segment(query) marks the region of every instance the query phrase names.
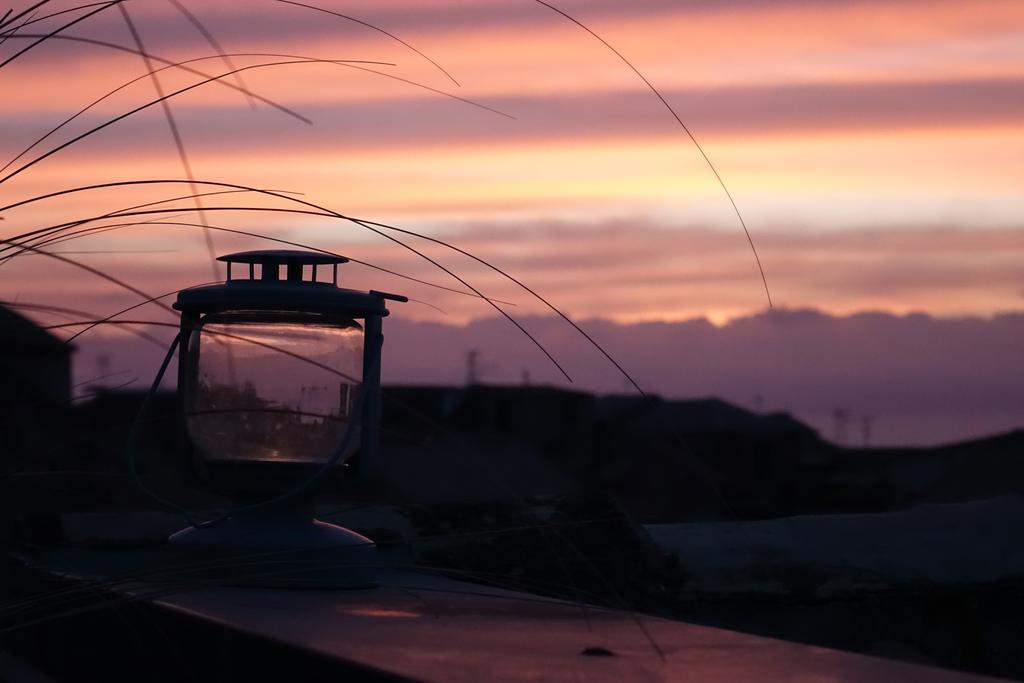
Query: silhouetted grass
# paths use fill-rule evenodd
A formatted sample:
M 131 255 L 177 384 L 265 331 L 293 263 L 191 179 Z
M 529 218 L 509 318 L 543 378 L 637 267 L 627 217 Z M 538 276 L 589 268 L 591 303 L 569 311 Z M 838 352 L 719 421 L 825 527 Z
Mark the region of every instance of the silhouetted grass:
M 1 168 L 0 186 L 83 140 L 159 104 L 173 136 L 185 178 L 155 179 L 130 178 L 122 181 L 65 188 L 36 196 L 17 198 L 0 208 L 0 216 L 49 200 L 95 191 L 190 186 L 190 193 L 28 229 L 1 240 L 0 264 L 29 253 L 46 256 L 84 271 L 138 297 L 139 302 L 110 314 L 94 314 L 70 308 L 50 307 L 51 312 L 79 316 L 78 320 L 47 326 L 51 329 L 85 327 L 70 337 L 68 342 L 97 325 L 116 325 L 147 334 L 135 327 L 178 327 L 175 322 L 119 319 L 122 315 L 149 304 L 178 315 L 162 301 L 179 290 L 153 295 L 118 276 L 47 249 L 53 245 L 117 230 L 140 230 L 155 226 L 173 226 L 227 233 L 333 254 L 316 247 L 255 232 L 214 225 L 206 220 L 206 213 L 283 214 L 331 218 L 369 231 L 432 265 L 460 285 L 453 287 L 410 276 L 384 266 L 349 257 L 353 262 L 425 286 L 481 299 L 520 331 L 570 382 L 571 378 L 558 360 L 503 307 L 515 304 L 487 296 L 468 279 L 397 235 L 427 242 L 467 258 L 508 280 L 560 317 L 597 350 L 642 394 L 640 387 L 624 367 L 593 338 L 548 299 L 504 269 L 448 241 L 395 225 L 346 214 L 286 192 L 196 177 L 189 163 L 186 143 L 169 106 L 175 98 L 206 85 L 222 85 L 310 125 L 312 121 L 284 105 L 249 89 L 240 78 L 248 70 L 329 64 L 352 68 L 416 87 L 509 119 L 514 117 L 491 106 L 360 64 L 392 65 L 379 61 L 326 59 L 269 52 L 226 52 L 198 18 L 176 0 L 171 2 L 204 38 L 217 54 L 178 61 L 153 54 L 146 48 L 124 0 L 85 4 L 40 16 L 36 13 L 50 3 L 45 0 L 18 12 L 9 9 L 0 21 L 2 40 L 28 42 L 0 63 L 0 69 L 8 69 L 23 55 L 58 40 L 123 52 L 141 58 L 147 71 L 97 98 L 29 144 Z M 144 570 L 0 604 L 0 615 L 12 621 L 0 633 L 120 603 L 153 599 L 211 583 L 200 574 L 213 568 L 246 578 L 268 577 L 295 569 L 286 565 L 268 569 L 267 558 L 233 557 L 215 564 Z M 582 523 L 578 518 L 553 523 L 537 519 L 506 528 L 428 535 L 418 541 L 435 542 L 467 534 L 493 536 L 537 531 L 542 545 L 550 553 L 563 582 L 420 564 L 391 564 L 387 567 L 432 572 L 514 588 L 560 595 L 573 602 L 594 601 L 624 610 L 630 602 L 596 562 L 563 530 Z M 146 78 L 152 81 L 158 95 L 23 160 L 88 110 Z M 135 48 L 64 34 L 70 29 L 116 7 L 132 33 Z M 657 89 L 616 49 L 576 19 L 548 3 L 535 0 L 584 29 L 613 51 L 657 96 L 693 142 L 723 188 L 753 248 L 751 235 L 729 190 L 697 140 Z M 396 35 L 355 17 L 289 0 L 279 2 L 328 13 L 372 29 L 399 42 L 432 64 L 457 86 L 459 82 L 444 67 Z M 204 198 L 233 193 L 257 195 L 272 205 L 205 205 Z M 170 68 L 183 71 L 201 80 L 166 93 L 159 77 Z M 82 13 L 48 31 L 24 33 L 23 28 L 77 12 Z M 215 58 L 227 65 L 220 73 L 209 74 L 188 65 Z M 237 66 L 230 59 L 244 57 L 276 60 Z M 663 654 L 638 617 L 633 618 L 656 652 Z M 533 514 L 516 491 L 508 491 L 527 517 Z M 236 574 L 254 560 L 259 573 Z M 578 576 L 588 573 L 590 590 L 581 588 Z M 508 599 L 547 602 L 543 599 L 510 595 Z M 22 304 L 25 309 L 46 310 L 43 304 Z M 172 219 L 195 214 L 197 222 Z M 487 464 L 469 459 L 488 475 Z M 206 242 L 211 258 L 214 254 L 211 237 Z M 760 273 L 771 303 L 763 268 Z M 192 201 L 192 206 L 165 205 Z M 407 585 L 406 590 L 425 590 Z

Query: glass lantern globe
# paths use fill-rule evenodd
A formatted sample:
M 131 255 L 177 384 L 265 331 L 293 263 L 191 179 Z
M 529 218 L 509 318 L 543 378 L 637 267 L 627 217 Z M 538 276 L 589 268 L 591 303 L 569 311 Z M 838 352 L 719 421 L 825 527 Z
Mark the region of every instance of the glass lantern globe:
M 356 399 L 362 387 L 364 343 L 363 326 L 350 318 L 334 315 L 273 311 L 228 311 L 207 315 L 190 338 L 187 355 L 194 368 L 189 377 L 191 386 L 186 386 L 184 411 L 188 436 L 208 461 L 277 461 L 318 465 L 328 462 L 344 442 L 345 448 L 338 461 L 347 460 L 360 446 L 361 416 L 356 413 Z
M 198 457 L 209 467 L 205 471 L 261 472 L 262 481 L 281 486 L 283 472 L 299 472 L 344 462 L 357 452 L 364 472 L 373 455 L 379 423 L 379 391 L 382 318 L 388 315 L 385 300 L 406 301 L 405 297 L 375 291 L 363 292 L 337 286 L 337 266 L 348 259 L 336 255 L 290 250 L 247 251 L 218 257 L 229 265 L 227 282 L 181 290 L 174 307 L 181 311 L 182 354 L 179 365 L 179 387 L 186 430 Z M 331 281 L 320 281 L 317 267 L 330 266 Z M 247 277 L 233 277 L 239 265 L 248 270 Z

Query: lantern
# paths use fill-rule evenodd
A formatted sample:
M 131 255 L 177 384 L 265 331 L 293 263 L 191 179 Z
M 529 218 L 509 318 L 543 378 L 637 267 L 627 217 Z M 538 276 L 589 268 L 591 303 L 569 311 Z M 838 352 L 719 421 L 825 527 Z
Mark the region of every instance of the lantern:
M 374 291 L 364 292 L 338 287 L 338 265 L 347 262 L 345 257 L 303 251 L 272 250 L 235 253 L 217 259 L 227 263 L 227 282 L 181 290 L 174 307 L 181 312 L 179 393 L 185 428 L 193 447 L 196 464 L 206 476 L 252 499 L 282 499 L 279 505 L 250 504 L 213 529 L 189 528 L 171 537 L 172 544 L 207 547 L 227 545 L 234 551 L 293 546 L 313 551 L 349 546 L 372 547 L 370 540 L 336 526 L 313 520 L 309 495 L 289 496 L 288 487 L 301 487 L 358 453 L 356 470 L 364 475 L 372 469 L 377 450 L 380 412 L 381 320 L 388 315 L 385 300 L 406 301 L 405 297 Z M 330 281 L 320 280 L 329 269 Z

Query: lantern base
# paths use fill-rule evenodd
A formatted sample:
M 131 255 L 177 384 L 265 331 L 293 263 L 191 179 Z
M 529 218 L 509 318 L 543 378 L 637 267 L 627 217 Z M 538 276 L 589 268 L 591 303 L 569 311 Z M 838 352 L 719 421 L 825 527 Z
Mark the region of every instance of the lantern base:
M 186 575 L 205 581 L 247 586 L 289 588 L 368 588 L 374 586 L 374 566 L 377 561 L 376 545 L 369 539 L 348 529 L 307 517 L 298 517 L 261 511 L 240 514 L 212 527 L 190 527 L 177 532 L 168 539 L 170 548 L 187 556 L 184 566 Z

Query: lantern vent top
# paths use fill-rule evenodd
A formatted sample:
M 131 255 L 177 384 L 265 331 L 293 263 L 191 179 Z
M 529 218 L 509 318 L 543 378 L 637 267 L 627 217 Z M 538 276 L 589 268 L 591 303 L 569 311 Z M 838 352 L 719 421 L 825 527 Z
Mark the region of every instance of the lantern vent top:
M 317 267 L 321 265 L 331 265 L 333 284 L 337 284 L 337 264 L 347 263 L 349 259 L 343 256 L 325 253 L 295 250 L 256 250 L 235 253 L 219 256 L 218 260 L 228 263 L 227 280 L 259 280 L 265 282 L 285 281 L 290 282 L 317 282 Z M 232 264 L 248 264 L 247 277 L 237 278 L 233 276 Z M 259 275 L 255 270 L 259 265 Z

